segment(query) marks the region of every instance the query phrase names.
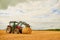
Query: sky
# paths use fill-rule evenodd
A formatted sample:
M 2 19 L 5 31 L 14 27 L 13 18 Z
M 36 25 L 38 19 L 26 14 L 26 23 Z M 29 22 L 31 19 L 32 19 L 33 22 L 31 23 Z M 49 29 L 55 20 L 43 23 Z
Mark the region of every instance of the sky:
M 34 30 L 38 30 L 51 29 L 60 28 L 60 0 L 0 0 L 0 29 L 5 29 L 7 26 L 10 20 L 11 21 L 24 21 L 31 25 L 31 28 Z

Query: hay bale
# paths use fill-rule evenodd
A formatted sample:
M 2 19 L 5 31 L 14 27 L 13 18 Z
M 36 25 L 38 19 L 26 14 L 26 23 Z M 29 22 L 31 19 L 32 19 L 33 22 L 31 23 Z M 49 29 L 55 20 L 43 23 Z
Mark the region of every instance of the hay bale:
M 24 29 L 23 27 L 22 33 L 25 34 L 30 34 L 32 31 L 30 27 L 25 27 Z

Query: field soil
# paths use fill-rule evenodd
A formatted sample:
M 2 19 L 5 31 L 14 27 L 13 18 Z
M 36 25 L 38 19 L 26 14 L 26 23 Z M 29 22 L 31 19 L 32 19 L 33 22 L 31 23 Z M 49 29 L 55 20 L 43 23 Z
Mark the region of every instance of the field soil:
M 11 34 L 5 32 L 7 31 L 4 30 L 0 30 L 0 40 L 60 40 L 60 31 L 32 31 L 32 33 L 30 34 L 15 34 L 11 33 Z

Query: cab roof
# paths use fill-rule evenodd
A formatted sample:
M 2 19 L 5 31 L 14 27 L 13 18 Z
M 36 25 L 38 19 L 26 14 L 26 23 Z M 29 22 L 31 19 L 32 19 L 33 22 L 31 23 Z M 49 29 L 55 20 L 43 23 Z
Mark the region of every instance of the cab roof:
M 19 23 L 16 21 L 11 21 L 8 23 Z

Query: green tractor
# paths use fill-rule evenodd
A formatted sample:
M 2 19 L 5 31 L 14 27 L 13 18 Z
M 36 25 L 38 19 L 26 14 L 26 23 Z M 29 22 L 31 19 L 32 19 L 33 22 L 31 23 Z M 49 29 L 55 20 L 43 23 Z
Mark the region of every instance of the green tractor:
M 9 33 L 16 33 L 14 34 L 23 33 L 31 33 L 32 31 L 30 27 L 30 25 L 25 22 L 19 21 L 21 22 L 11 21 L 10 21 L 8 26 L 7 27 L 6 32 Z

